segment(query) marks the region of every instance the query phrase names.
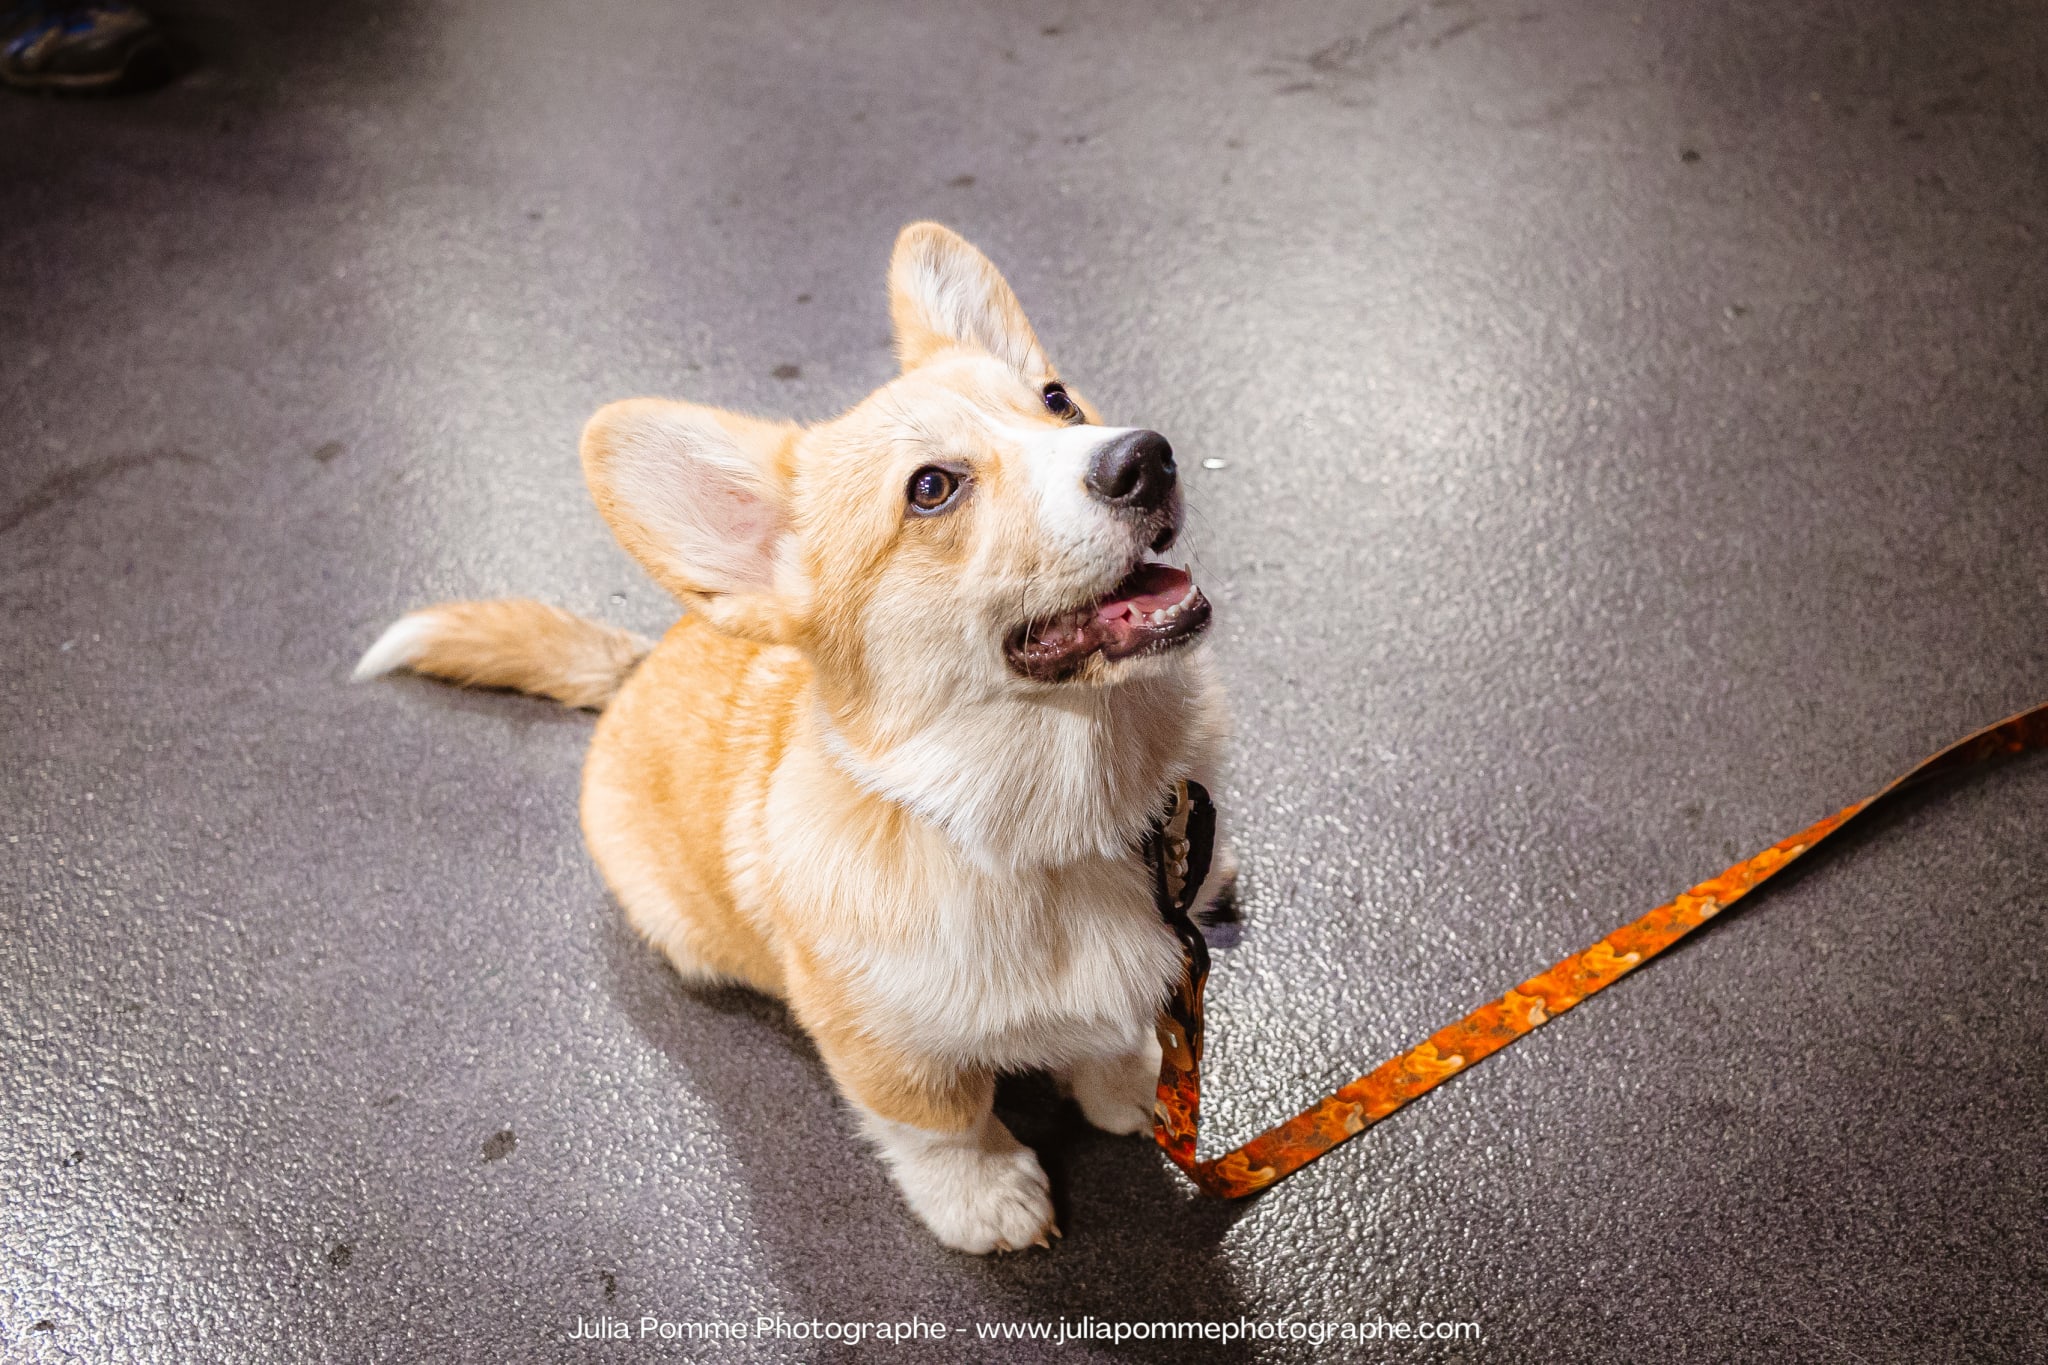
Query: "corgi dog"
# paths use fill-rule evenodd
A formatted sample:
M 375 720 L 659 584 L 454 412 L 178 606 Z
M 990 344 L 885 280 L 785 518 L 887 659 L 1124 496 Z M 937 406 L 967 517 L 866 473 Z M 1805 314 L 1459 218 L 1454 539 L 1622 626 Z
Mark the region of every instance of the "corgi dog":
M 613 402 L 587 423 L 581 460 L 596 505 L 624 547 L 686 610 L 658 644 L 529 600 L 453 602 L 404 615 L 361 658 L 358 679 L 403 669 L 461 684 L 515 689 L 600 711 L 581 786 L 581 822 L 590 853 L 633 926 L 690 981 L 742 983 L 787 1003 L 914 1212 L 945 1245 L 975 1254 L 1043 1245 L 1057 1232 L 1046 1174 L 990 1108 L 998 1072 L 1049 1070 L 1094 1126 L 1121 1135 L 1149 1130 L 1159 1061 L 1154 1018 L 1182 971 L 1180 948 L 1155 906 L 1141 843 L 1177 779 L 1212 782 L 1225 724 L 1221 692 L 1200 644 L 1212 608 L 1186 571 L 1164 561 L 1184 522 L 1172 448 L 1157 432 L 1104 425 L 1094 406 L 1060 379 L 1008 283 L 979 251 L 942 225 L 917 222 L 898 236 L 887 277 L 899 373 L 841 417 L 808 427 L 657 398 Z M 1233 873 L 1221 847 L 1196 904 L 1211 903 Z

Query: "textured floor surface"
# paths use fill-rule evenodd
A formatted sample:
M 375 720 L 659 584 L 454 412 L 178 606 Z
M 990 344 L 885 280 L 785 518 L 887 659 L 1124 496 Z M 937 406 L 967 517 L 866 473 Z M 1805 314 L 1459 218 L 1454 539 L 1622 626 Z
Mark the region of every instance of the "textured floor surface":
M 1192 544 L 1239 722 L 1224 805 L 1246 855 L 1246 930 L 1212 978 L 1211 1139 L 1239 1139 L 1677 889 L 1869 789 L 1949 738 L 2048 695 L 2048 11 L 2022 1 L 1289 0 L 1271 4 L 474 4 L 164 6 L 199 65 L 172 88 L 118 103 L 0 99 L 0 933 L 0 1360 L 104 1361 L 1401 1359 L 1758 1362 L 2040 1361 L 2048 1245 L 2048 761 L 2022 760 L 1910 804 L 1674 954 L 1250 1205 L 1202 1202 L 1145 1143 L 1097 1136 L 1028 1080 L 1002 1106 L 1053 1174 L 1067 1236 L 1055 1251 L 981 1262 L 941 1251 L 903 1210 L 788 1021 L 749 996 L 689 992 L 626 932 L 580 848 L 573 802 L 589 718 L 517 698 L 345 680 L 352 659 L 401 608 L 451 596 L 527 593 L 650 630 L 670 615 L 588 507 L 572 452 L 579 421 L 601 401 L 648 390 L 801 417 L 831 414 L 889 373 L 880 273 L 895 229 L 921 215 L 957 225 L 1006 268 L 1061 366 L 1113 415 L 1168 432 L 1191 472 Z M 579 1317 L 900 1319 L 955 1325 L 1034 1319 L 1475 1320 L 1485 1340 L 1461 1347 L 683 1345 L 569 1342 Z

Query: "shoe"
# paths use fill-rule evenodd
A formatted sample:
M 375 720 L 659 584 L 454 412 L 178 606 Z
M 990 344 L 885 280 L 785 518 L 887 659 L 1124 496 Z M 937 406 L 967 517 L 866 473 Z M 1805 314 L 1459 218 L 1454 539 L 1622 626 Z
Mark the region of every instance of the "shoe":
M 0 81 L 20 89 L 42 92 L 112 93 L 157 83 L 171 74 L 170 52 L 161 32 L 144 11 L 122 0 L 0 0 Z

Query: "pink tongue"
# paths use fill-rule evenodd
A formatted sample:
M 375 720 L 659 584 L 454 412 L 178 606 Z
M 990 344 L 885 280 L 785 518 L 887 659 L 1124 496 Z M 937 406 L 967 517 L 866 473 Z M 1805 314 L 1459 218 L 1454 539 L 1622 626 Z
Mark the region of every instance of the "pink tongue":
M 1096 613 L 1101 620 L 1114 620 L 1131 611 L 1143 614 L 1174 605 L 1186 595 L 1191 582 L 1190 576 L 1182 570 L 1163 564 L 1148 563 L 1142 565 L 1116 587 L 1109 596 L 1096 605 Z

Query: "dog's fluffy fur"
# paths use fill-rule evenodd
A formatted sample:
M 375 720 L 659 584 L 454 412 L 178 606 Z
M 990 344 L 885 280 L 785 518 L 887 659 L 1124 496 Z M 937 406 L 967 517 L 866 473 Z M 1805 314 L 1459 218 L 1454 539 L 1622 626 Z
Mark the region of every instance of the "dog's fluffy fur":
M 687 978 L 741 982 L 788 1002 L 917 1214 L 945 1244 L 977 1253 L 1041 1243 L 1056 1230 L 1044 1172 L 990 1111 L 996 1073 L 1050 1068 L 1097 1127 L 1124 1134 L 1148 1129 L 1158 1054 L 1153 1018 L 1180 969 L 1179 949 L 1154 908 L 1139 843 L 1174 779 L 1209 776 L 1223 728 L 1220 694 L 1198 645 L 1084 659 L 1056 682 L 1019 671 L 1008 652 L 1025 627 L 1101 601 L 1170 529 L 1088 494 L 1087 462 L 1116 436 L 1080 398 L 1062 420 L 1043 395 L 1056 376 L 1010 287 L 980 253 L 946 228 L 924 222 L 900 234 L 888 277 L 901 374 L 838 419 L 807 428 L 658 399 L 612 403 L 587 424 L 581 454 L 594 500 L 627 550 L 689 609 L 659 644 L 527 601 L 451 603 L 402 617 L 363 656 L 359 677 L 405 669 L 465 684 L 510 687 L 602 710 L 585 771 L 581 816 L 590 851 L 632 922 Z M 950 507 L 928 516 L 906 505 L 906 487 L 933 465 L 953 471 L 961 486 Z

